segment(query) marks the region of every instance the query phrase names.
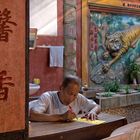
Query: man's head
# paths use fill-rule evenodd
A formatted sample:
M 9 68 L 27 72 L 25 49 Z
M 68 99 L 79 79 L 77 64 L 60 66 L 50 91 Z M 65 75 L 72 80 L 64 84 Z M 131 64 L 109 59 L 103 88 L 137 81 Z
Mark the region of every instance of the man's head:
M 79 78 L 76 76 L 70 75 L 68 75 L 64 77 L 64 79 L 60 88 L 60 96 L 59 94 L 60 99 L 63 104 L 68 105 L 75 100 L 80 90 L 80 86 L 81 82 Z

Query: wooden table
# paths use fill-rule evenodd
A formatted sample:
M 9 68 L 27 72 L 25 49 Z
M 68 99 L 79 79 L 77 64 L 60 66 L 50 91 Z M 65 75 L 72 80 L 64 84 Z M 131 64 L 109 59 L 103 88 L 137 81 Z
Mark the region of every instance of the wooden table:
M 101 139 L 109 136 L 113 130 L 126 124 L 127 124 L 127 121 L 125 117 L 120 116 L 110 115 L 105 113 L 101 113 L 99 116 L 100 121 L 101 120 L 105 120 L 106 122 L 102 124 L 98 125 L 91 124 L 82 122 L 60 122 L 31 122 L 29 129 L 29 140 L 99 140 Z

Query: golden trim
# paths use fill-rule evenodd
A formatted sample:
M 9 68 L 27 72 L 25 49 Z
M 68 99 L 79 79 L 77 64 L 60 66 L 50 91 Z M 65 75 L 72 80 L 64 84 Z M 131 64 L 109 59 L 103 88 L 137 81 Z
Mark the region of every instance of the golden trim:
M 82 84 L 88 84 L 88 48 L 87 50 L 88 46 L 88 15 L 87 17 L 88 13 L 88 5 L 87 0 L 83 0 L 82 3 Z

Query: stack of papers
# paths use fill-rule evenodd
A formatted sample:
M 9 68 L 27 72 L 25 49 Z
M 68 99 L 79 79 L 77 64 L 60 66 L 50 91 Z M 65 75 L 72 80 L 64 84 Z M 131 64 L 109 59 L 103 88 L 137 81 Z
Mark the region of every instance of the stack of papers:
M 101 120 L 92 120 L 94 121 L 90 120 L 89 120 L 85 118 L 78 118 L 76 119 L 75 117 L 74 121 L 81 122 L 83 122 L 97 125 L 100 124 L 105 123 L 105 121 Z

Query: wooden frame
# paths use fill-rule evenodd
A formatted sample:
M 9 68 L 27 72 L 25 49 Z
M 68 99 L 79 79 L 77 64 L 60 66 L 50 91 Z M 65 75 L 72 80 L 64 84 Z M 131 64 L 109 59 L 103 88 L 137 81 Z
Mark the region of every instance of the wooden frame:
M 86 1 L 82 1 L 82 84 L 84 84 L 88 85 L 89 83 L 89 76 L 88 61 L 89 63 L 88 56 L 88 43 L 89 25 L 88 20 L 90 11 L 101 12 L 116 13 L 121 14 L 136 15 L 136 16 L 140 15 L 140 11 L 137 9 L 139 8 L 131 7 L 129 9 L 127 5 L 125 8 L 124 3 L 125 0 L 121 1 L 117 0 L 115 0 L 115 4 L 113 0 L 109 1 L 99 0 L 100 1 L 94 0 L 84 0 Z

